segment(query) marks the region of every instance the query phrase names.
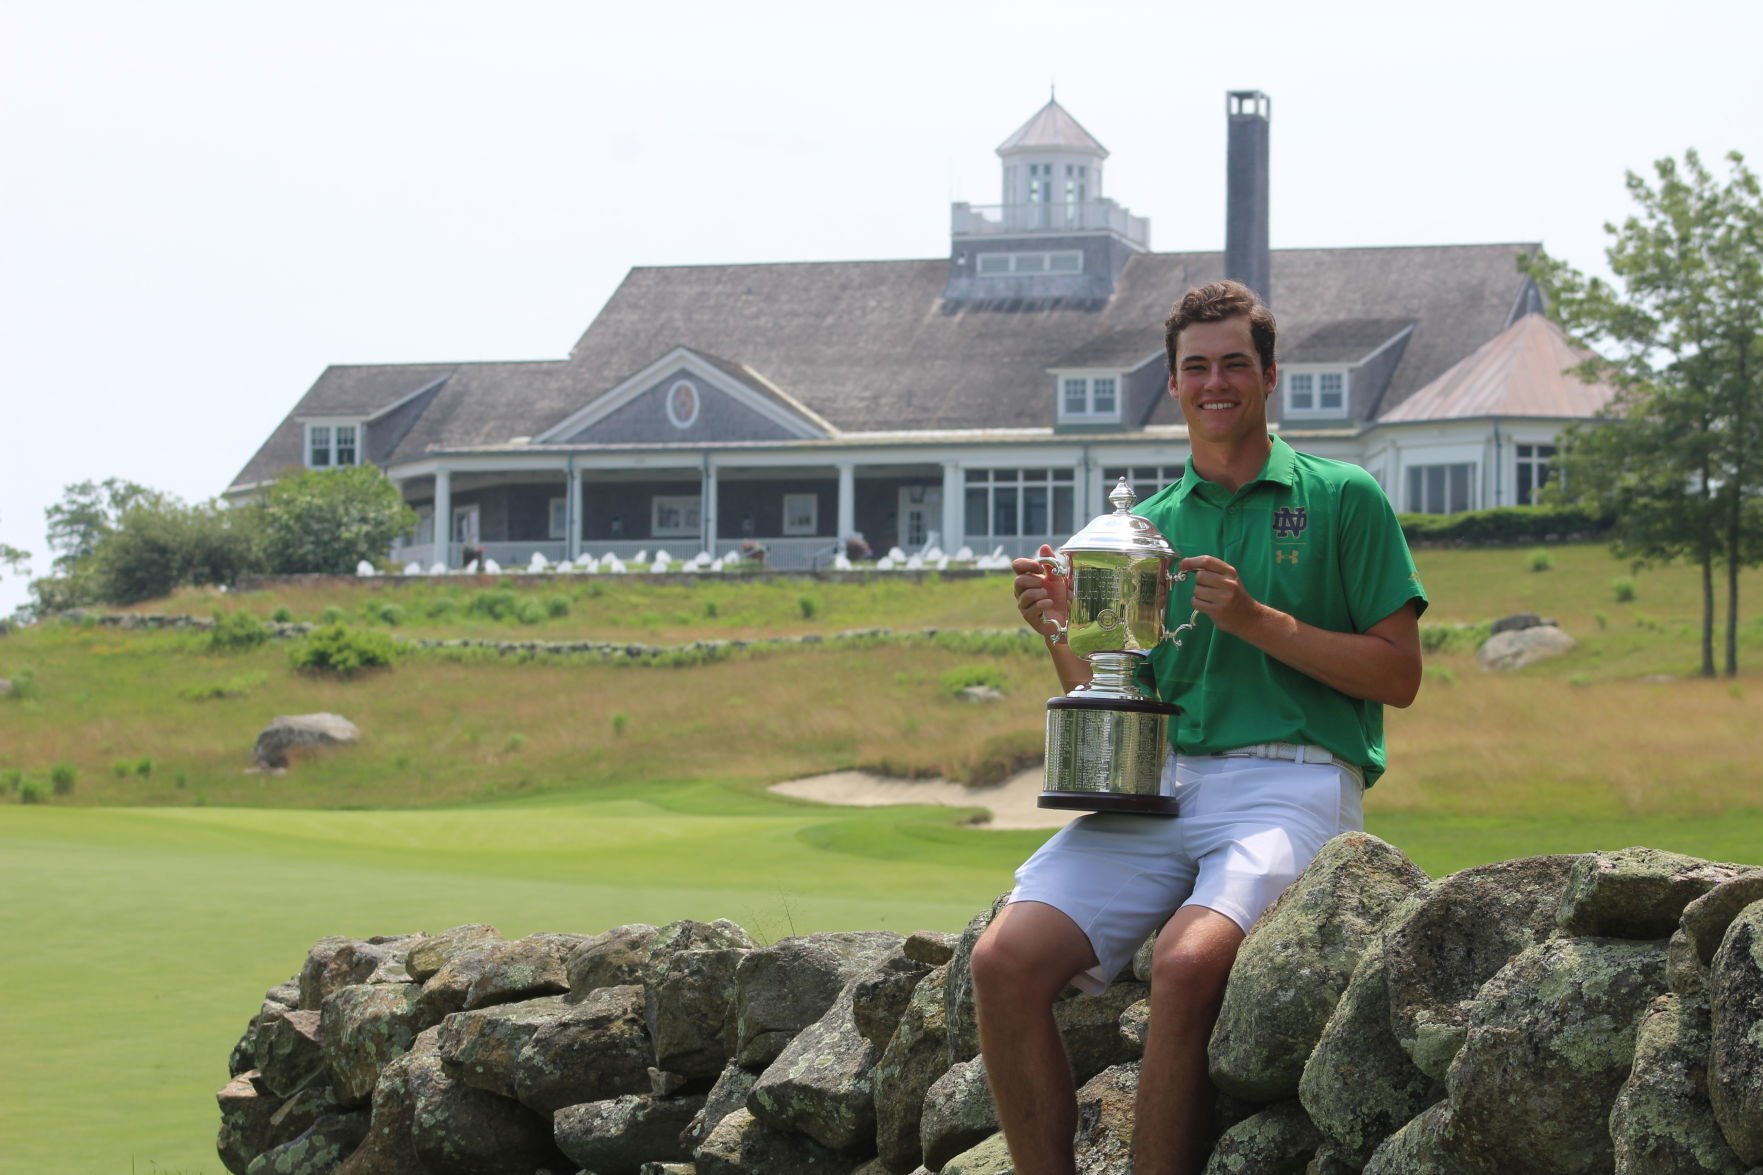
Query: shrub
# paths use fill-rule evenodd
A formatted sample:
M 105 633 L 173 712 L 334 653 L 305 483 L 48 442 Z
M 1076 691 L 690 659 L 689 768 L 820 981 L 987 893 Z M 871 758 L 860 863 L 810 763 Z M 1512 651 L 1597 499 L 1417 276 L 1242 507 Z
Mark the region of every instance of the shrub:
M 457 609 L 457 601 L 449 596 L 442 596 L 431 601 L 428 606 L 427 613 L 430 618 L 443 618 L 452 614 Z
M 283 477 L 270 487 L 260 511 L 264 556 L 271 572 L 351 574 L 362 560 L 374 562 L 384 559 L 394 539 L 416 527 L 417 515 L 404 502 L 400 492 L 375 465 L 360 465 L 333 469 L 309 470 Z
M 813 619 L 819 608 L 818 602 L 813 597 L 803 596 L 797 600 L 803 619 Z
M 712 598 L 704 602 L 704 614 L 706 618 L 714 619 L 718 617 L 719 613 L 718 602 Z
M 133 772 L 139 777 L 146 778 L 152 775 L 154 768 L 154 760 L 149 756 L 143 756 L 133 764 Z
M 335 625 L 341 623 L 344 617 L 344 613 L 339 607 L 332 605 L 326 607 L 321 614 L 321 622 L 326 625 Z
M 994 666 L 971 664 L 953 668 L 942 675 L 940 685 L 943 693 L 954 696 L 971 687 L 982 686 L 1002 691 L 1004 684 L 1003 674 Z
M 8 790 L 15 792 L 19 791 L 24 779 L 23 770 L 12 768 L 0 773 L 0 783 Z
M 37 804 L 42 802 L 42 792 L 35 782 L 27 782 L 22 785 L 19 794 L 20 804 Z
M 374 612 L 375 618 L 386 625 L 394 627 L 399 626 L 403 619 L 403 610 L 398 604 L 386 603 L 377 607 Z
M 615 736 L 621 736 L 625 734 L 629 724 L 629 716 L 625 712 L 619 711 L 612 714 L 611 721 L 612 730 Z
M 290 623 L 293 619 L 293 614 L 289 608 L 284 605 L 275 609 L 272 615 L 272 621 L 279 623 Z
M 213 613 L 215 622 L 208 635 L 208 649 L 214 652 L 234 652 L 252 649 L 267 641 L 271 635 L 270 629 L 248 612 L 238 611 L 226 613 L 217 610 Z
M 543 622 L 546 617 L 546 608 L 536 599 L 527 599 L 520 602 L 516 610 L 516 618 L 521 625 L 537 625 Z
M 290 661 L 295 669 L 308 672 L 330 672 L 347 678 L 364 669 L 390 666 L 397 648 L 389 635 L 377 632 L 356 630 L 341 624 L 330 624 L 316 630 L 290 652 Z
M 1610 588 L 1617 603 L 1631 603 L 1637 598 L 1637 585 L 1634 578 L 1626 576 L 1613 578 L 1610 582 Z
M 1515 545 L 1521 543 L 1600 538 L 1609 532 L 1613 519 L 1592 513 L 1580 505 L 1538 505 L 1505 507 L 1447 515 L 1403 514 L 1398 518 L 1407 540 L 1412 544 Z
M 4 697 L 14 701 L 22 701 L 35 697 L 37 690 L 35 679 L 35 673 L 33 668 L 25 668 L 11 679 L 11 691 Z
M 1527 556 L 1527 564 L 1530 571 L 1534 573 L 1546 572 L 1552 570 L 1554 566 L 1553 556 L 1548 550 L 1539 548 L 1530 551 Z
M 1607 614 L 1600 610 L 1593 612 L 1592 617 L 1598 629 L 1603 630 L 1607 629 L 1608 625 L 1608 618 Z
M 559 594 L 553 594 L 545 599 L 545 609 L 550 618 L 562 618 L 568 616 L 570 612 L 570 602 L 566 596 Z
M 114 760 L 111 766 L 112 774 L 118 778 L 124 778 L 128 776 L 133 769 L 133 763 L 128 760 Z
M 53 793 L 59 796 L 65 796 L 71 794 L 74 789 L 77 776 L 75 770 L 71 765 L 64 763 L 57 763 L 51 768 L 50 777 Z
M 84 576 L 94 598 L 121 605 L 162 596 L 183 585 L 232 584 L 241 574 L 258 569 L 262 564 L 255 512 L 230 509 L 213 502 L 189 507 L 173 497 L 150 493 L 121 512 L 113 528 L 101 533 L 90 555 L 73 577 Z
M 468 615 L 481 616 L 500 621 L 516 617 L 520 602 L 516 593 L 511 590 L 503 588 L 476 592 L 470 597 L 467 607 Z

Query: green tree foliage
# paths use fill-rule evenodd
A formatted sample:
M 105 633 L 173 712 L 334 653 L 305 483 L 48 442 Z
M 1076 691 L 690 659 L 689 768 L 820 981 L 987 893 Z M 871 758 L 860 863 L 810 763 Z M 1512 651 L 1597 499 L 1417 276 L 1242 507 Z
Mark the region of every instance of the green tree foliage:
M 241 575 L 260 566 L 256 520 L 249 511 L 233 511 L 213 502 L 187 506 L 170 496 L 155 494 L 128 507 L 74 572 L 88 584 L 93 598 L 110 603 L 125 604 L 166 595 L 181 585 L 231 585 Z
M 368 465 L 295 473 L 273 484 L 261 509 L 264 551 L 270 572 L 353 574 L 359 562 L 384 560 L 395 537 L 411 530 L 418 519 L 389 480 L 375 467 Z
M 0 569 L 4 569 L 7 573 L 16 575 L 22 573 L 28 565 L 30 558 L 29 552 L 0 543 Z
M 1626 185 L 1638 209 L 1620 225 L 1606 225 L 1611 241 L 1605 254 L 1616 283 L 1585 276 L 1561 260 L 1539 255 L 1524 266 L 1544 290 L 1558 322 L 1602 353 L 1581 368 L 1582 377 L 1609 380 L 1619 391 L 1602 421 L 1568 431 L 1553 495 L 1582 502 L 1613 519 L 1616 551 L 1642 562 L 1686 557 L 1701 567 L 1703 591 L 1702 674 L 1715 674 L 1716 568 L 1725 568 L 1727 592 L 1723 671 L 1737 674 L 1738 570 L 1763 560 L 1763 192 L 1738 153 L 1729 155 L 1730 172 L 1722 182 L 1690 150 L 1681 164 L 1669 157 L 1655 163 L 1653 180 L 1630 173 Z
M 166 497 L 160 493 L 126 479 L 108 478 L 101 482 L 85 481 L 66 486 L 61 501 L 45 510 L 48 544 L 57 554 L 53 568 L 59 574 L 67 574 L 94 554 L 102 538 L 116 527 L 124 513 L 134 506 L 161 503 Z

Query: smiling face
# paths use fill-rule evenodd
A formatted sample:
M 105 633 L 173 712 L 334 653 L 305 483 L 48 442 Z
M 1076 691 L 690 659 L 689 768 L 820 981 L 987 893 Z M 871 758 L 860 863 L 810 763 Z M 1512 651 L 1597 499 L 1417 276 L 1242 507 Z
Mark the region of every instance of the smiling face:
M 1224 447 L 1266 444 L 1267 429 L 1267 401 L 1277 382 L 1277 364 L 1261 365 L 1247 315 L 1235 315 L 1218 321 L 1191 323 L 1182 329 L 1176 341 L 1176 368 L 1170 379 L 1170 393 L 1176 397 L 1188 426 L 1191 444 Z

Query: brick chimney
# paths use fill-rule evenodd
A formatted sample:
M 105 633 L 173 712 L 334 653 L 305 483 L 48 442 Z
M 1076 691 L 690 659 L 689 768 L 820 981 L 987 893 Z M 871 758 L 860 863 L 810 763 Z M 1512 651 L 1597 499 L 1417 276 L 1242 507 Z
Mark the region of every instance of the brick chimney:
M 1270 98 L 1260 91 L 1230 91 L 1227 96 L 1228 122 L 1227 173 L 1227 225 L 1225 255 L 1225 276 L 1249 286 L 1271 306 L 1269 235 L 1269 156 Z

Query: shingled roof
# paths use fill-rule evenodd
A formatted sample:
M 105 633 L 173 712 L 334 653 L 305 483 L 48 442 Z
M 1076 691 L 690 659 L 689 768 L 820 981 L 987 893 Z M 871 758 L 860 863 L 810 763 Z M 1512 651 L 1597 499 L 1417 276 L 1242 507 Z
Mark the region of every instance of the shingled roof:
M 1494 417 L 1589 418 L 1608 404 L 1616 390 L 1602 382 L 1587 383 L 1571 370 L 1592 356 L 1590 352 L 1573 346 L 1559 326 L 1536 313 L 1524 316 L 1380 418 L 1379 424 Z
M 999 155 L 1033 149 L 1076 150 L 1092 152 L 1104 158 L 1109 154 L 1105 147 L 1086 130 L 1055 100 L 1050 98 L 1047 104 L 999 146 L 996 151 Z
M 1052 427 L 1052 367 L 1140 362 L 1160 346 L 1161 324 L 1174 300 L 1189 287 L 1224 276 L 1221 252 L 1138 254 L 1127 261 L 1110 299 L 1102 305 L 945 303 L 947 259 L 633 268 L 564 361 L 329 368 L 234 482 L 236 489 L 300 464 L 300 420 L 320 415 L 371 415 L 441 377 L 447 377 L 386 458 L 395 464 L 435 451 L 498 447 L 543 433 L 677 347 L 688 347 L 807 406 L 842 433 Z M 1493 245 L 1277 250 L 1272 253 L 1272 302 L 1285 343 L 1328 337 L 1331 323 L 1349 350 L 1385 330 L 1415 325 L 1382 402 L 1386 413 L 1502 330 L 1525 285 L 1515 260 L 1535 245 Z M 1151 423 L 1176 420 L 1160 407 Z

